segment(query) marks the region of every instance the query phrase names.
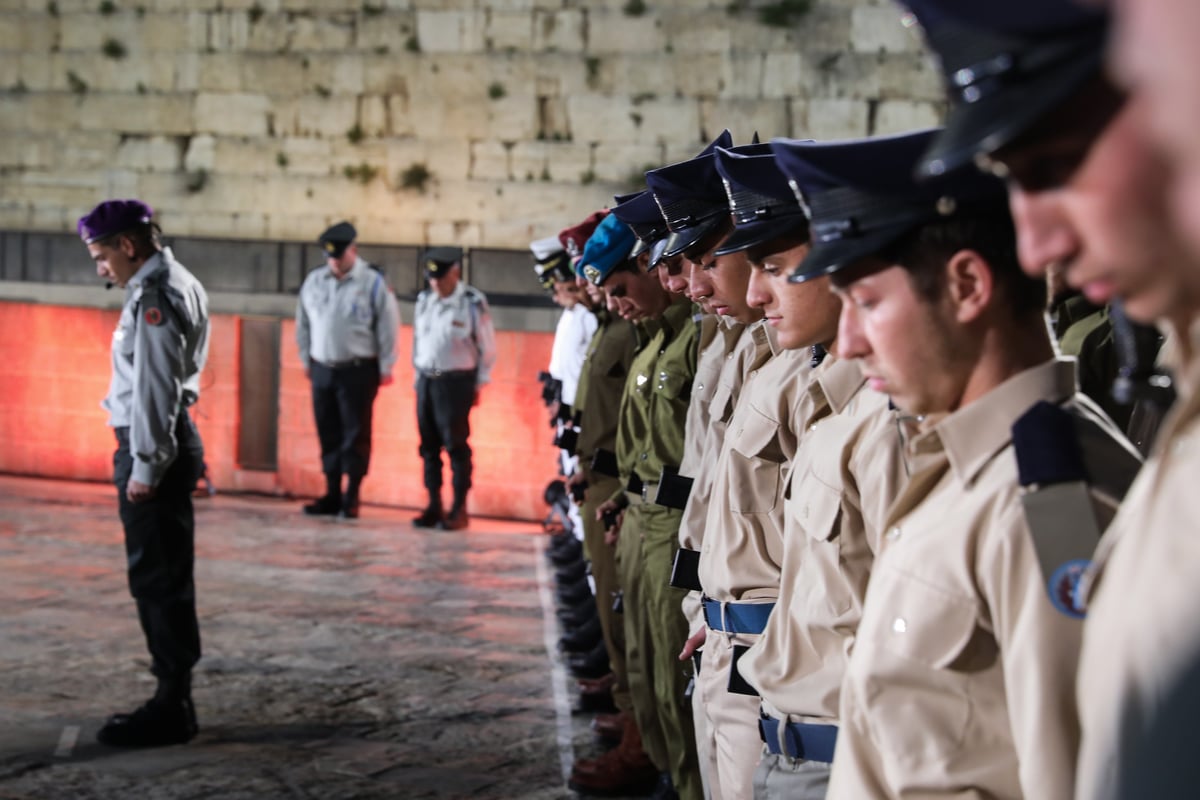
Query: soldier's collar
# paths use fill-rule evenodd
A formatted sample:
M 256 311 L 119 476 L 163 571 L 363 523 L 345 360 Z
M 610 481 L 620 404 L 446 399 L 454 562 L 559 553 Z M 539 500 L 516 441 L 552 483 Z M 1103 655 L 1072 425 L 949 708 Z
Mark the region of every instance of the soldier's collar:
M 141 288 L 150 277 L 160 270 L 165 268 L 165 261 L 163 257 L 163 252 L 161 249 L 145 261 L 131 277 L 127 285 L 131 288 Z
M 819 386 L 834 414 L 840 414 L 850 401 L 865 385 L 865 379 L 858 361 L 850 359 L 840 359 L 830 352 L 819 367 L 813 383 Z

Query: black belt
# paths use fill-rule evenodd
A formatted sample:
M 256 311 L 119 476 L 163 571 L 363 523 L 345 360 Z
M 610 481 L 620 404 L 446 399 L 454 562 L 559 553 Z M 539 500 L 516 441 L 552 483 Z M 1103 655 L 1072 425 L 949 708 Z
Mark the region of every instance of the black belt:
M 378 366 L 378 358 L 374 357 L 365 357 L 363 358 L 355 358 L 333 362 L 327 362 L 314 359 L 315 362 L 329 369 L 335 370 L 353 368 L 365 366 Z
M 765 715 L 760 718 L 759 725 L 760 735 L 771 754 L 784 755 L 790 758 L 827 763 L 832 763 L 835 749 L 838 730 L 837 726 L 786 722 Z
M 436 379 L 459 378 L 473 377 L 477 374 L 475 369 L 459 370 L 419 369 L 420 376 L 430 379 Z

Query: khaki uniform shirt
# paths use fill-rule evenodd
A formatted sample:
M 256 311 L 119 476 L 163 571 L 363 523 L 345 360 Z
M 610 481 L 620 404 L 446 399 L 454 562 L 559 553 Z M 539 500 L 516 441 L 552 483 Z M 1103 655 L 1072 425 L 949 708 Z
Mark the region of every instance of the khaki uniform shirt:
M 580 418 L 576 452 L 585 468 L 590 470 L 590 461 L 598 449 L 614 451 L 621 399 L 630 366 L 637 348 L 637 339 L 634 327 L 631 323 L 602 310 L 597 315 L 599 326 L 589 345 L 585 358 L 575 399 Z
M 1039 400 L 1058 405 L 1073 415 L 1088 474 L 1103 474 L 1123 459 L 1136 470 L 1137 454 L 1089 399 L 1075 392 L 1074 363 L 1055 359 L 1017 374 L 975 402 L 939 420 L 929 420 L 907 448 L 913 476 L 889 512 L 882 548 L 876 559 L 842 690 L 840 730 L 829 793 L 831 800 L 874 798 L 1019 798 L 1061 800 L 1072 796 L 1078 731 L 1074 687 L 1082 622 L 1055 609 L 1049 597 L 1021 500 L 1010 426 Z M 1102 528 L 1115 509 L 1104 491 L 1091 491 L 1093 509 Z
M 829 356 L 815 369 L 802 401 L 800 422 L 805 430 L 796 455 L 784 501 L 784 552 L 779 599 L 762 635 L 739 662 L 739 671 L 761 694 L 764 709 L 778 718 L 797 722 L 836 723 L 847 650 L 859 622 L 874 554 L 878 548 L 888 507 L 898 494 L 905 476 L 900 433 L 886 396 L 866 388 L 859 363 Z
M 785 473 L 797 449 L 798 433 L 795 427 L 797 404 L 811 374 L 809 349 L 779 351 L 769 326 L 762 327 L 774 355 L 748 377 L 728 427 L 713 477 L 711 496 L 699 563 L 700 582 L 707 597 L 721 602 L 768 601 L 777 597 L 782 553 L 782 501 Z
M 1193 356 L 1191 363 L 1175 371 L 1178 396 L 1175 409 L 1168 416 L 1151 457 L 1136 480 L 1096 555 L 1085 627 L 1078 690 L 1083 739 L 1080 756 L 1077 797 L 1090 799 L 1116 797 L 1118 765 L 1129 755 L 1147 723 L 1162 709 L 1163 699 L 1200 645 L 1200 627 L 1197 623 L 1197 588 L 1200 584 L 1200 541 L 1197 537 L 1197 522 L 1200 518 L 1200 392 L 1200 357 Z M 1196 323 L 1190 334 L 1194 354 L 1200 354 L 1200 325 Z
M 657 483 L 664 465 L 677 468 L 682 457 L 685 420 L 696 367 L 697 328 L 691 319 L 692 309 L 691 302 L 680 298 L 670 306 L 659 320 L 645 322 L 646 330 L 655 332 L 647 345 L 634 357 L 626 383 L 621 405 L 620 420 L 617 433 L 616 453 L 622 488 L 634 473 L 645 483 Z
M 207 359 L 210 328 L 205 290 L 196 278 L 174 258 L 171 248 L 164 248 L 140 266 L 125 287 L 125 302 L 111 341 L 111 379 L 108 393 L 100 405 L 108 411 L 110 427 L 129 427 L 130 450 L 133 460 L 131 479 L 156 487 L 177 456 L 176 422 L 180 413 L 199 399 L 200 376 Z
M 697 551 L 701 549 L 712 485 L 712 474 L 724 439 L 726 428 L 748 372 L 755 367 L 756 330 L 765 327 L 765 321 L 746 326 L 720 318 L 720 327 L 709 348 L 701 353 L 686 431 L 690 448 L 686 445 L 680 472 L 693 478 L 693 485 L 684 511 L 679 535 L 681 547 Z M 684 614 L 689 619 L 689 635 L 704 625 L 700 593 L 690 591 L 683 603 Z M 695 399 L 703 384 L 707 388 L 708 400 L 699 409 Z M 770 355 L 770 348 L 765 348 L 766 355 Z

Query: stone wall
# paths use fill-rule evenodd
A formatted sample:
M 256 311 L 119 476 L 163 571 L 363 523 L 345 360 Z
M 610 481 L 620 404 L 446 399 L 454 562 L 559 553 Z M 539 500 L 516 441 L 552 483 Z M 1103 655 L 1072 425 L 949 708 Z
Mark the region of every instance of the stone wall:
M 760 12 L 787 12 L 799 0 L 594 0 L 4 0 L 0 5 L 0 230 L 63 231 L 104 196 L 139 196 L 157 207 L 164 229 L 178 236 L 307 241 L 332 220 L 350 218 L 365 241 L 401 245 L 454 242 L 468 246 L 523 249 L 531 239 L 552 233 L 634 186 L 644 168 L 688 157 L 725 126 L 743 143 L 752 135 L 827 138 L 893 132 L 936 124 L 943 111 L 938 78 L 894 7 L 884 0 L 818 0 L 782 27 L 761 21 Z

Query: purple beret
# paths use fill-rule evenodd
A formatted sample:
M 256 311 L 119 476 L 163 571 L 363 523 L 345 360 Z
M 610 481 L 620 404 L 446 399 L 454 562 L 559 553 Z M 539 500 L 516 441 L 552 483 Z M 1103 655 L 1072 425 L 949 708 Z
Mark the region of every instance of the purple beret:
M 150 222 L 154 212 L 149 206 L 139 200 L 130 199 L 126 200 L 109 200 L 101 203 L 78 221 L 77 230 L 82 239 L 89 244 L 126 231 Z

